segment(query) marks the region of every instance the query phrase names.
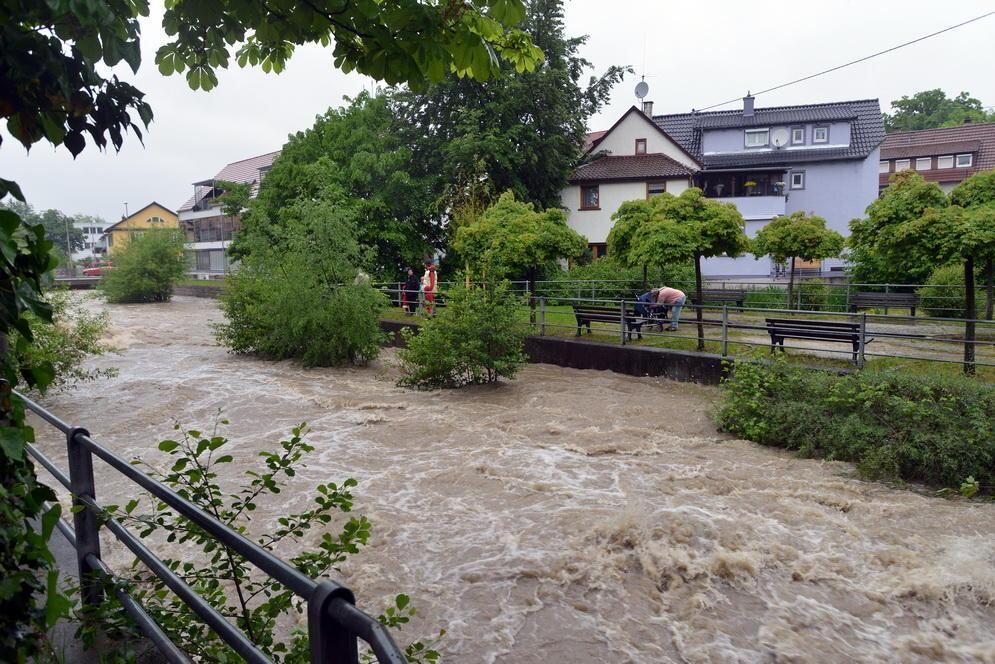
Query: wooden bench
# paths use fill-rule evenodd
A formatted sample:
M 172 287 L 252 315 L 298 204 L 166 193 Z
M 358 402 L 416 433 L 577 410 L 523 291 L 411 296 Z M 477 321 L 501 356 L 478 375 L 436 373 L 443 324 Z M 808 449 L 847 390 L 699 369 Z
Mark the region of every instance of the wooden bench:
M 914 293 L 857 292 L 850 295 L 848 304 L 850 312 L 855 312 L 859 309 L 882 308 L 909 308 L 911 316 L 915 317 L 915 312 L 920 300 L 919 296 Z
M 583 327 L 587 327 L 587 333 L 591 334 L 591 323 L 598 322 L 613 324 L 622 324 L 623 318 L 622 306 L 625 308 L 624 317 L 627 339 L 632 340 L 632 330 L 636 331 L 638 339 L 642 339 L 641 329 L 644 324 L 662 324 L 665 319 L 636 314 L 635 305 L 626 303 L 620 306 L 573 304 L 573 310 L 577 323 L 577 331 L 576 336 L 581 336 Z
M 746 290 L 722 289 L 703 289 L 702 294 L 702 303 L 734 303 L 738 308 L 743 309 L 746 294 Z M 689 296 L 690 301 L 695 305 L 699 304 L 695 293 L 691 293 Z
M 778 319 L 766 318 L 766 325 L 771 341 L 771 353 L 779 346 L 784 352 L 784 342 L 786 338 L 804 339 L 852 344 L 853 360 L 856 364 L 860 347 L 860 323 L 850 322 L 795 319 Z M 869 337 L 864 339 L 864 344 L 870 343 L 874 339 Z

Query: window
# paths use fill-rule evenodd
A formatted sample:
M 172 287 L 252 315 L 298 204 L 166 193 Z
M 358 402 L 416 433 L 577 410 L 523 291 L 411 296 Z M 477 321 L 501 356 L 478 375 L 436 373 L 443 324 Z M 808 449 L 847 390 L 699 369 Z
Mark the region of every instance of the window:
M 109 234 L 107 237 L 107 245 L 108 247 L 113 246 L 113 234 Z
M 749 148 L 764 147 L 769 144 L 769 129 L 750 129 L 745 131 L 745 147 Z
M 813 136 L 812 143 L 828 143 L 829 139 L 829 128 L 824 126 L 820 127 L 813 127 Z
M 661 181 L 659 182 L 648 182 L 646 185 L 646 197 L 648 199 L 663 193 L 666 192 L 666 181 Z
M 148 219 L 148 222 L 152 225 L 159 225 L 164 224 L 164 220 L 161 217 L 157 216 L 153 216 Z
M 932 160 L 929 156 L 925 158 L 917 158 L 916 161 L 915 170 L 920 171 L 924 171 L 931 170 L 932 164 Z
M 580 210 L 585 210 L 600 209 L 599 202 L 599 185 L 585 185 L 580 187 L 581 202 Z
M 953 168 L 954 164 L 954 158 L 951 154 L 947 156 L 941 156 L 937 158 L 937 169 L 946 169 Z
M 956 157 L 956 168 L 964 168 L 971 167 L 973 162 L 973 154 L 957 154 Z
M 790 174 L 790 188 L 794 190 L 803 189 L 805 188 L 805 171 L 792 171 Z
M 910 169 L 911 165 L 909 159 L 900 159 L 895 161 L 895 168 L 896 172 Z
M 589 247 L 593 259 L 595 259 L 603 257 L 607 255 L 606 243 L 590 243 Z
M 890 170 L 890 161 L 879 161 L 879 173 L 888 173 Z
M 805 127 L 795 127 L 791 129 L 791 145 L 805 144 Z
M 643 138 L 635 139 L 635 154 L 640 155 L 646 154 L 647 150 L 647 139 Z

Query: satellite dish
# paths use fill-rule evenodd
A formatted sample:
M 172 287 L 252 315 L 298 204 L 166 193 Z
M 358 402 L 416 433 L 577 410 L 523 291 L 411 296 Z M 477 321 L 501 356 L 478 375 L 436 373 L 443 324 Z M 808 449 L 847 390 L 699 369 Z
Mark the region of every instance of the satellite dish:
M 786 145 L 789 139 L 789 130 L 783 128 L 774 129 L 771 135 L 771 143 L 776 148 L 780 148 Z
M 648 84 L 644 81 L 640 81 L 635 87 L 635 95 L 638 99 L 642 99 L 648 94 L 649 88 Z

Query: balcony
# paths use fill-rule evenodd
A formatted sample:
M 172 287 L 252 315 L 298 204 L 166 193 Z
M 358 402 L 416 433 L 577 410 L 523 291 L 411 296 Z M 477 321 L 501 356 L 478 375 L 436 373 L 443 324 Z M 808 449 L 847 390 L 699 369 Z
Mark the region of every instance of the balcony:
M 786 206 L 786 195 L 752 195 L 750 196 L 724 197 L 715 200 L 725 203 L 733 203 L 741 213 L 745 220 L 766 220 L 785 214 Z

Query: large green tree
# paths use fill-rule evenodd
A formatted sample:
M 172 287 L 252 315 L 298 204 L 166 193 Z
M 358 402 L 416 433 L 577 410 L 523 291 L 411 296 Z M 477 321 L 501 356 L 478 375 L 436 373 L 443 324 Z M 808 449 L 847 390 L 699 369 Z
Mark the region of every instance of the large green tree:
M 276 243 L 286 234 L 286 225 L 295 219 L 285 211 L 299 201 L 341 201 L 350 207 L 356 218 L 359 242 L 374 249 L 372 264 L 364 267 L 391 279 L 402 266 L 417 264 L 440 238 L 440 228 L 432 212 L 434 178 L 412 176 L 412 149 L 401 141 L 396 119 L 388 106 L 387 97 L 363 92 L 343 108 L 333 109 L 318 117 L 313 128 L 292 135 L 264 180 L 259 195 L 251 205 L 244 221 L 245 238 L 254 233 L 263 233 Z M 251 243 L 236 241 L 236 253 L 244 253 Z
M 662 265 L 692 261 L 695 267 L 696 301 L 702 303 L 702 286 L 701 259 L 723 255 L 736 257 L 749 249 L 749 240 L 745 233 L 745 220 L 734 205 L 707 198 L 699 188 L 689 188 L 677 196 L 665 193 L 647 200 L 635 200 L 624 203 L 613 217 L 615 224 L 608 237 L 609 251 L 614 247 L 618 257 L 630 265 Z M 699 350 L 704 350 L 704 333 L 700 306 L 695 309 L 696 314 Z
M 842 235 L 826 227 L 826 219 L 815 215 L 810 215 L 802 211 L 797 211 L 789 215 L 782 215 L 773 219 L 760 230 L 752 242 L 752 252 L 756 257 L 769 256 L 778 264 L 790 260 L 788 295 L 789 309 L 792 302 L 795 272 L 795 261 L 797 257 L 805 261 L 821 260 L 827 258 L 839 256 L 846 242 Z
M 995 170 L 977 173 L 958 185 L 950 194 L 950 199 L 953 204 L 965 208 L 976 210 L 979 217 L 979 222 L 984 223 L 984 216 L 995 216 Z M 986 302 L 985 319 L 992 320 L 995 307 L 995 254 L 990 253 L 983 256 L 984 266 L 984 276 L 986 288 Z M 990 218 L 987 223 L 992 223 Z
M 883 113 L 886 132 L 908 131 L 944 127 L 958 126 L 966 122 L 995 122 L 995 111 L 989 111 L 982 105 L 981 101 L 973 97 L 967 92 L 962 92 L 950 99 L 941 88 L 921 92 L 892 101 L 893 113 Z
M 934 269 L 941 265 L 934 254 L 928 251 L 905 255 L 899 261 L 878 250 L 878 243 L 882 233 L 887 229 L 919 218 L 930 208 L 945 208 L 949 203 L 948 198 L 936 183 L 928 182 L 920 175 L 910 169 L 893 175 L 889 186 L 866 209 L 867 217 L 850 221 L 849 253 L 847 257 L 850 264 L 850 278 L 854 283 L 923 284 Z
M 37 211 L 27 204 L 15 199 L 0 203 L 0 207 L 6 208 L 19 216 L 25 224 L 41 225 L 45 231 L 45 235 L 59 252 L 67 256 L 72 252 L 81 250 L 85 245 L 85 240 L 82 231 L 74 225 L 79 222 L 90 223 L 94 225 L 106 225 L 103 220 L 85 215 L 68 215 L 58 210 L 52 209 Z
M 254 3 L 237 0 L 167 0 L 163 26 L 172 41 L 159 49 L 156 60 L 163 75 L 188 69 L 187 82 L 195 89 L 210 89 L 216 82 L 215 69 L 228 66 L 233 48 L 240 66 L 259 66 L 265 71 L 280 71 L 298 44 L 334 44 L 334 66 L 347 71 L 356 70 L 380 80 L 420 87 L 451 74 L 485 79 L 497 73 L 505 61 L 519 71 L 533 69 L 542 56 L 525 33 L 513 27 L 525 14 L 521 0 L 425 3 L 418 0 L 307 0 L 303 2 Z M 0 117 L 10 135 L 27 148 L 44 139 L 78 156 L 89 140 L 98 147 L 120 149 L 129 130 L 141 138 L 141 128 L 152 122 L 152 111 L 140 90 L 118 79 L 112 69 L 123 61 L 136 72 L 141 60 L 139 16 L 148 16 L 148 0 L 0 0 Z M 0 576 L 4 580 L 0 603 L 0 660 L 22 661 L 35 655 L 41 634 L 39 597 L 43 595 L 52 559 L 44 544 L 54 524 L 48 511 L 40 534 L 32 523 L 53 495 L 38 484 L 24 446 L 31 436 L 20 409 L 1 394 L 3 404 L 0 456 L 0 502 L 4 511 L 0 519 Z M 0 346 L 13 328 L 30 344 L 29 311 L 50 322 L 52 309 L 40 299 L 42 278 L 54 265 L 50 244 L 40 226 L 25 224 L 15 212 L 1 210 L 0 225 Z M 25 197 L 16 183 L 0 175 L 0 201 L 9 195 L 25 203 Z M 45 370 L 38 368 L 22 376 L 28 384 L 45 386 Z M 54 581 L 48 586 L 50 602 L 59 598 Z M 14 381 L 8 362 L 2 366 L 7 380 Z M 49 618 L 60 612 L 50 603 Z
M 440 213 L 448 217 L 461 198 L 467 182 L 485 179 L 494 194 L 511 190 L 519 200 L 536 204 L 540 208 L 558 206 L 560 193 L 581 152 L 588 119 L 608 102 L 613 86 L 621 80 L 627 68 L 612 66 L 583 82 L 584 75 L 590 64 L 579 53 L 587 38 L 566 36 L 562 0 L 529 0 L 522 27 L 546 56 L 544 62 L 533 71 L 521 71 L 504 64 L 501 76 L 485 85 L 473 80 L 450 78 L 421 92 L 405 92 L 395 97 L 395 111 L 401 119 L 405 140 L 413 149 L 415 173 L 430 175 L 445 185 L 438 193 Z

